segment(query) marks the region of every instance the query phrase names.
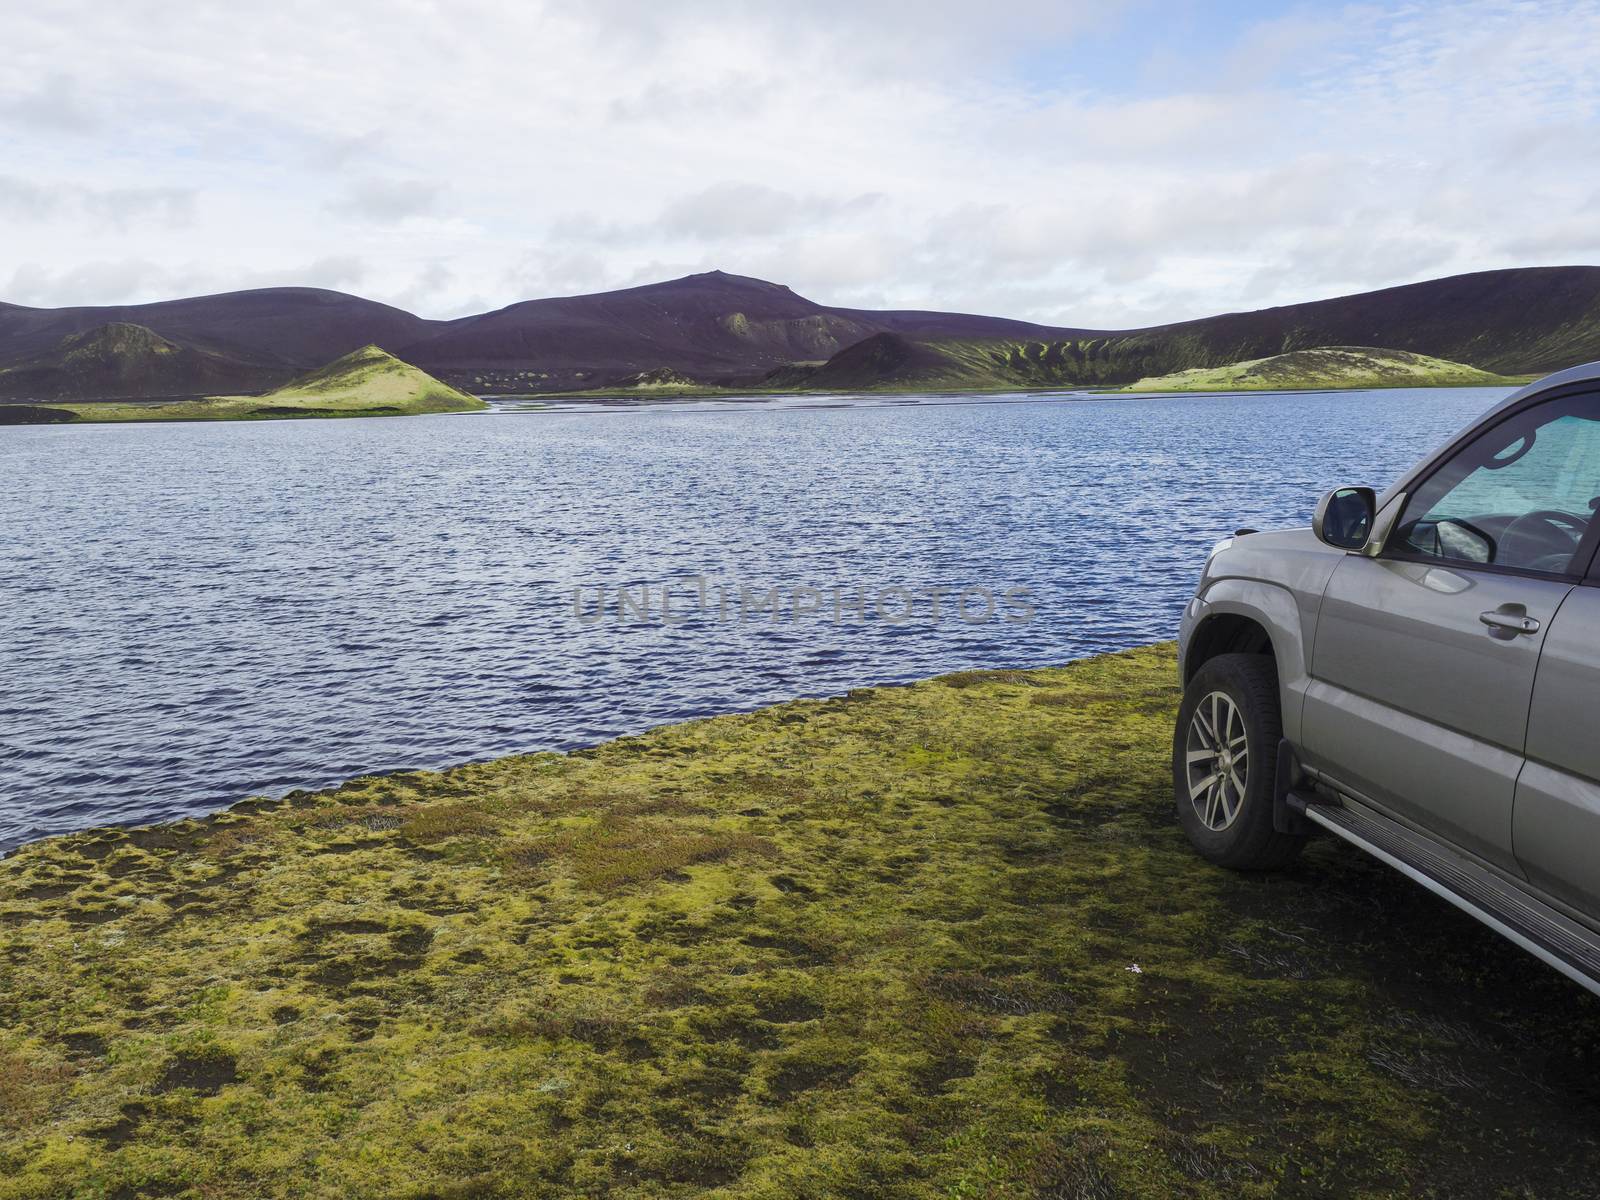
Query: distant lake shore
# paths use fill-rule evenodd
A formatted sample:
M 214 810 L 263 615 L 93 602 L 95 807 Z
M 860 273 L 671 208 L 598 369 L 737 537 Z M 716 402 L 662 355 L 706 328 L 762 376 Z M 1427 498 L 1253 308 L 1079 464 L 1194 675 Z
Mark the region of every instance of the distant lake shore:
M 1362 394 L 1384 390 L 1419 390 L 1412 384 L 1389 389 L 1362 387 L 1248 388 L 1203 388 L 1141 391 L 1124 388 L 1085 388 L 906 390 L 891 389 L 835 392 L 689 389 L 671 392 L 637 392 L 602 390 L 580 392 L 489 395 L 482 397 L 493 412 L 536 412 L 623 411 L 653 407 L 684 409 L 688 405 L 705 405 L 703 412 L 738 406 L 751 408 L 924 407 L 943 405 L 1054 403 L 1077 400 L 1129 400 L 1239 396 L 1292 396 Z M 1457 391 L 1475 390 L 1440 384 L 1437 389 Z M 1503 392 L 1507 385 L 1494 385 L 1494 390 Z
M 450 387 L 372 346 L 351 356 L 361 368 L 377 367 L 389 373 L 366 380 L 337 363 L 321 372 L 335 377 L 312 388 L 294 385 L 260 395 L 64 402 L 0 401 L 0 425 L 121 422 L 313 419 L 427 415 L 449 412 L 583 412 L 655 406 L 758 407 L 818 408 L 1032 401 L 1116 396 L 1134 398 L 1168 395 L 1297 394 L 1450 387 L 1515 387 L 1532 380 L 1535 376 L 1500 376 L 1458 363 L 1411 353 L 1363 347 L 1335 347 L 1291 352 L 1212 368 L 1193 368 L 1117 386 L 913 385 L 887 382 L 861 387 L 814 388 L 788 381 L 771 387 L 733 387 L 683 380 L 670 372 L 647 374 L 631 385 L 586 389 L 464 392 Z

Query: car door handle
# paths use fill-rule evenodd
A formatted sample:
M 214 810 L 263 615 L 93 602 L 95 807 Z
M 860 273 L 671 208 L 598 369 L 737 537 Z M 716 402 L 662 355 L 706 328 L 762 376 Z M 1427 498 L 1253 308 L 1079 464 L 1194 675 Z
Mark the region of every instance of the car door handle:
M 1506 605 L 1498 609 L 1480 613 L 1479 621 L 1488 628 L 1491 636 L 1506 639 L 1520 635 L 1530 635 L 1538 632 L 1541 626 L 1539 621 L 1527 615 L 1525 607 L 1519 605 Z

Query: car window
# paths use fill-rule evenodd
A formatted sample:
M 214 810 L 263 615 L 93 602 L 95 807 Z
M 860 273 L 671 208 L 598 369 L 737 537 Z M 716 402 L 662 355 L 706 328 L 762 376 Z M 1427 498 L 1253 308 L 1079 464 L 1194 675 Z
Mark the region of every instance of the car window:
M 1588 394 L 1548 401 L 1491 428 L 1438 469 L 1409 499 L 1398 526 L 1398 548 L 1406 553 L 1467 564 L 1491 565 L 1551 574 L 1570 573 L 1600 502 L 1600 395 Z

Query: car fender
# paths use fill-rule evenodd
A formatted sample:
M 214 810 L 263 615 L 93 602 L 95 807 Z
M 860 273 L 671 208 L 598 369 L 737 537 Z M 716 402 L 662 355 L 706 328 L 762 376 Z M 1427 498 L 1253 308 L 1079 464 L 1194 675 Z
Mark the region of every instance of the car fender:
M 1200 594 L 1194 627 L 1197 631 L 1206 621 L 1221 615 L 1237 615 L 1254 621 L 1266 630 L 1272 646 L 1278 671 L 1284 736 L 1292 742 L 1299 742 L 1303 701 L 1309 678 L 1311 651 L 1308 623 L 1294 592 L 1286 586 L 1261 580 L 1232 577 L 1212 580 Z

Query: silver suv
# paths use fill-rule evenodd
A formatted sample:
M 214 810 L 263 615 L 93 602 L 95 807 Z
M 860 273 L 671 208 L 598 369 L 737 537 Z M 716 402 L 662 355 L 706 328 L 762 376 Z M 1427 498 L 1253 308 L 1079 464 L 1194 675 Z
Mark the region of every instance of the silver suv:
M 1174 739 L 1173 775 L 1179 819 L 1196 849 L 1215 863 L 1240 869 L 1284 865 L 1319 828 L 1354 843 L 1470 913 L 1593 991 L 1600 992 L 1600 563 L 1600 363 L 1552 375 L 1517 393 L 1381 495 L 1366 487 L 1341 487 L 1323 497 L 1310 530 L 1240 534 L 1216 546 L 1182 619 L 1180 663 L 1185 692 Z

